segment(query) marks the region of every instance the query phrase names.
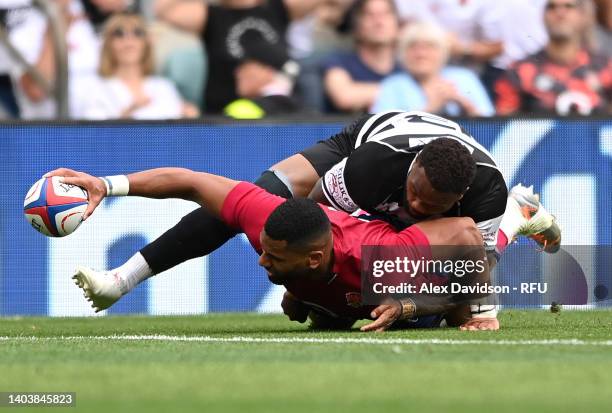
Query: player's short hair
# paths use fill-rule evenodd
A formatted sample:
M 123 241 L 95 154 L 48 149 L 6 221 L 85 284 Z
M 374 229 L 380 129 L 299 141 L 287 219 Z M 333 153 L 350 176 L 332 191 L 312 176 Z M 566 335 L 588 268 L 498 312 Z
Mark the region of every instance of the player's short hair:
M 466 147 L 455 140 L 450 138 L 438 138 L 425 145 L 419 154 L 417 159 L 419 163 L 424 169 L 427 176 L 433 188 L 439 192 L 448 193 L 461 194 L 465 192 L 474 179 L 476 174 L 476 165 L 474 159 L 469 151 Z
M 287 241 L 289 247 L 296 249 L 306 248 L 314 241 L 319 239 L 330 231 L 331 225 L 328 217 L 317 203 L 313 200 L 305 198 L 294 198 L 286 201 L 280 205 L 271 213 L 266 222 L 264 228 L 266 235 L 275 240 L 282 240 Z

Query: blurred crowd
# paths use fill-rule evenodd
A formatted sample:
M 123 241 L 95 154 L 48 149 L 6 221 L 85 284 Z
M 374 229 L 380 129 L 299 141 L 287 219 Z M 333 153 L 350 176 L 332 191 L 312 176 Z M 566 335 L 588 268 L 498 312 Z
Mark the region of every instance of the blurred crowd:
M 612 114 L 612 0 L 159 0 L 0 0 L 0 118 L 51 119 L 58 117 L 57 87 L 62 86 L 58 50 L 66 49 L 66 101 L 70 119 L 170 119 L 217 115 L 248 120 L 270 116 L 306 116 L 320 114 L 352 114 L 396 109 L 421 110 L 448 116 L 483 116 L 529 114 L 558 115 Z M 51 17 L 41 11 L 40 1 L 51 2 Z

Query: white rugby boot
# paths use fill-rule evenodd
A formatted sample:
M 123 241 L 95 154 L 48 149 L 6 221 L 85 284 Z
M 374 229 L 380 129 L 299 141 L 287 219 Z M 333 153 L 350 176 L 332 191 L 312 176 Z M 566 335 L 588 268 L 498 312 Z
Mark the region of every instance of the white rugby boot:
M 110 307 L 128 291 L 124 281 L 114 272 L 109 271 L 99 272 L 93 270 L 87 267 L 79 266 L 73 276 L 76 285 L 83 290 L 85 298 L 90 302 L 96 313 Z
M 525 219 L 516 232 L 517 235 L 522 235 L 533 239 L 540 247 L 544 251 L 550 253 L 554 253 L 559 250 L 561 241 L 561 230 L 556 221 L 555 217 L 547 211 L 540 202 L 538 194 L 534 193 L 533 186 L 525 187 L 521 183 L 512 188 L 509 195 L 509 199 L 513 199 L 521 214 Z

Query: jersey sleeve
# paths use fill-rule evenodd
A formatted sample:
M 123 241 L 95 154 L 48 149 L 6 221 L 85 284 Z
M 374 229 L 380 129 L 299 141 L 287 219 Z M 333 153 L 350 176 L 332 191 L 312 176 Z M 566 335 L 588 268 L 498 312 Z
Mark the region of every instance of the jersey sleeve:
M 376 207 L 388 200 L 389 197 L 403 187 L 411 162 L 414 158 L 414 154 L 401 151 L 396 151 L 386 145 L 376 142 L 366 142 L 353 151 L 349 156 L 330 169 L 323 177 L 323 192 L 332 206 L 350 213 L 358 209 L 362 209 L 371 213 L 376 213 Z
M 354 200 L 351 197 L 347 190 L 347 185 L 344 176 L 345 167 L 348 158 L 344 158 L 344 159 L 327 171 L 322 179 L 322 190 L 329 204 L 335 208 L 350 213 L 357 211 L 358 207 Z
M 241 182 L 229 193 L 224 202 L 221 213 L 221 219 L 229 226 L 246 234 L 251 244 L 258 253 L 261 249 L 259 237 L 267 219 L 274 209 L 285 201 L 284 198 L 271 194 L 253 184 L 245 182 Z
M 324 140 L 320 141 L 300 152 L 312 165 L 316 171 L 318 175 L 322 177 L 327 171 L 347 156 L 354 150 L 359 132 L 363 126 L 371 116 L 366 115 L 359 118 L 344 128 L 339 132 Z

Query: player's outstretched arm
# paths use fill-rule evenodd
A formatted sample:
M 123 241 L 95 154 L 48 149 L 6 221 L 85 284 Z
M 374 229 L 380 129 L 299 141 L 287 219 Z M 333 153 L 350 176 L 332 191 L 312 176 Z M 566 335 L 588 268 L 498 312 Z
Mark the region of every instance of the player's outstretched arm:
M 197 172 L 181 168 L 157 168 L 127 175 L 127 180 L 129 184 L 129 189 L 127 195 L 159 199 L 172 198 L 177 198 L 194 201 L 204 207 L 215 216 L 219 216 L 225 199 L 230 191 L 237 185 L 238 181 L 212 174 Z M 91 215 L 95 209 L 108 194 L 107 186 L 102 178 L 95 177 L 83 172 L 80 172 L 65 168 L 60 168 L 46 174 L 45 176 L 61 176 L 66 183 L 81 186 L 89 192 L 89 203 L 88 208 L 84 215 L 84 219 Z

